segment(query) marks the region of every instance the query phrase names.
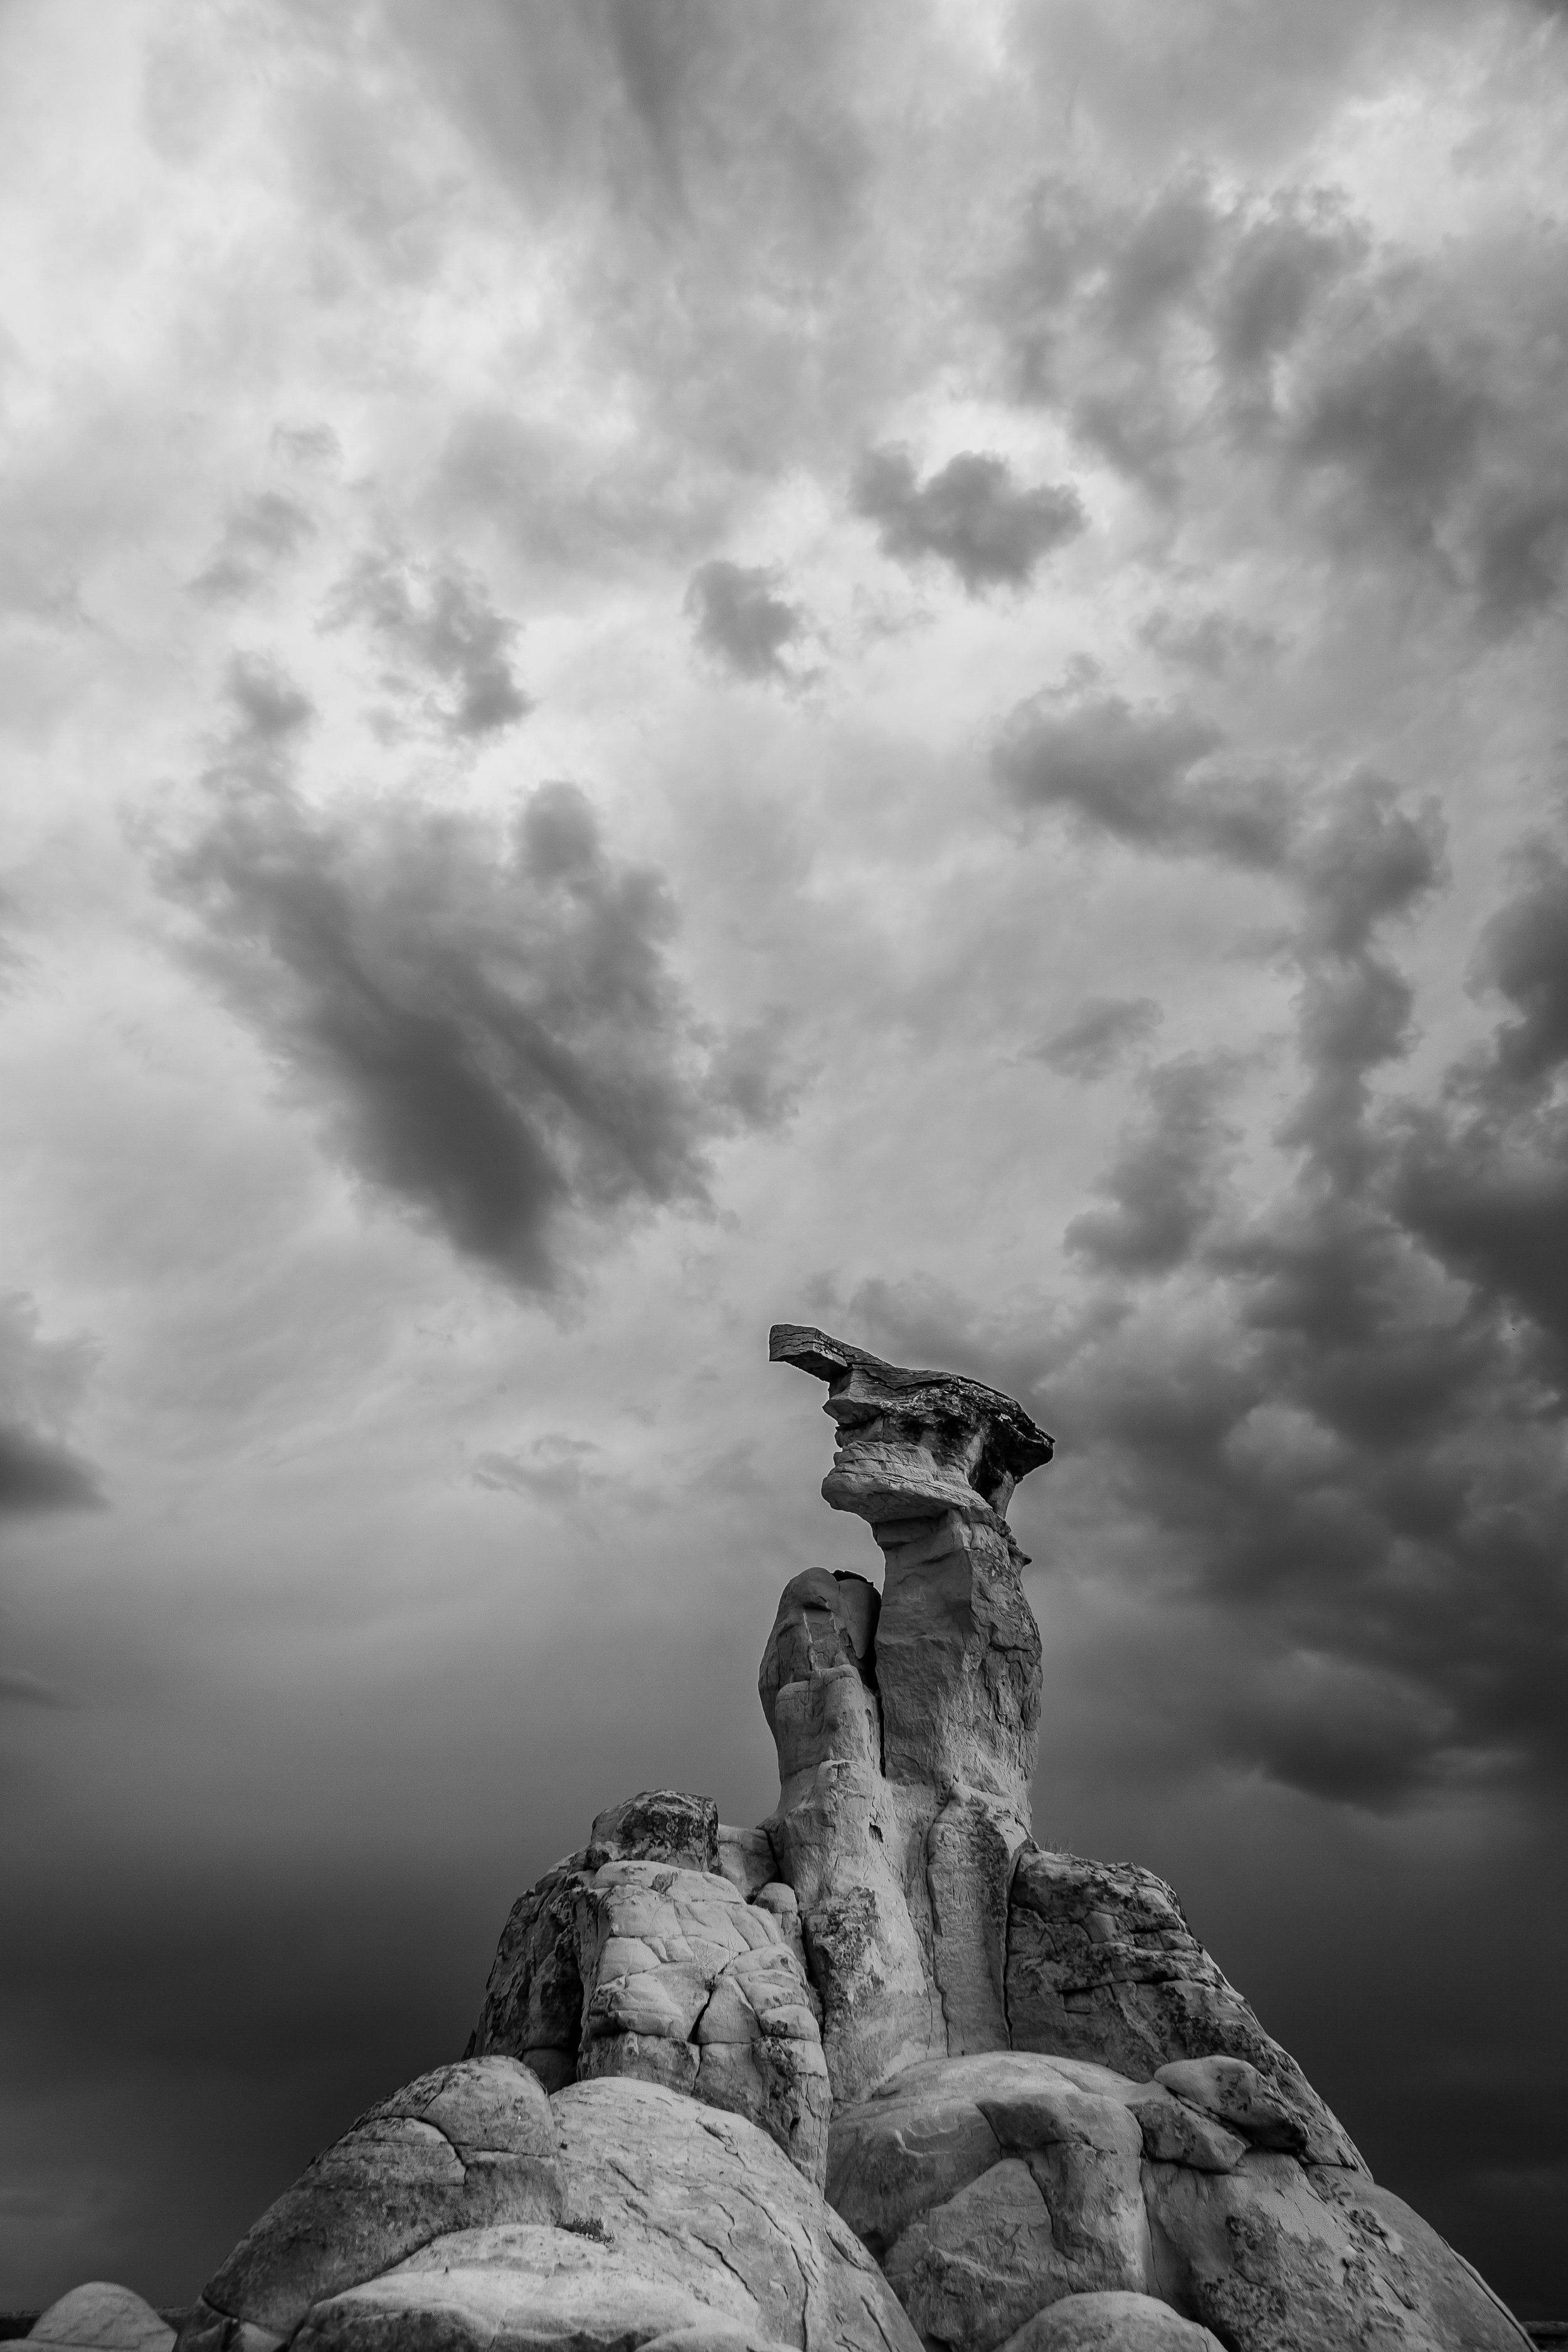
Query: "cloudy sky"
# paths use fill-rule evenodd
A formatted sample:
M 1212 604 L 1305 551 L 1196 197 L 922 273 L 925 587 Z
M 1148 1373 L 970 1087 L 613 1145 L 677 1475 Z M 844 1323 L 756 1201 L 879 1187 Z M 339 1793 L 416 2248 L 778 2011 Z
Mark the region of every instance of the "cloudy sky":
M 754 1822 L 776 1787 L 753 1678 L 779 1586 L 805 1564 L 874 1566 L 868 1533 L 820 1504 L 829 1439 L 816 1385 L 765 1360 L 770 1319 L 812 1320 L 899 1360 L 969 1370 L 1020 1396 L 1060 1446 L 1015 1503 L 1047 1662 L 1037 1834 L 1171 1876 L 1198 1932 L 1342 2115 L 1372 2161 L 1528 2312 L 1563 2310 L 1564 1517 L 1568 1353 L 1568 838 L 1562 638 L 1568 546 L 1568 13 L 1532 0 L 0 0 L 0 2303 L 35 2304 L 92 2274 L 184 2301 L 264 2202 L 369 2099 L 463 2044 L 509 1901 L 615 1798 L 673 1783 Z

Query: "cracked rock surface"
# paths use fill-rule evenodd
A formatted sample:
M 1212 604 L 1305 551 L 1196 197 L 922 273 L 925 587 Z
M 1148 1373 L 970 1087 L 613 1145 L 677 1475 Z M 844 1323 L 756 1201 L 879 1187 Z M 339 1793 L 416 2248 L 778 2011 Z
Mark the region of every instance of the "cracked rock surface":
M 549 2089 L 614 2075 L 654 2082 L 751 2120 L 770 2135 L 808 2180 L 822 2185 L 831 2091 L 818 2029 L 818 2003 L 806 1977 L 794 1889 L 770 1878 L 752 1898 L 720 1870 L 719 1824 L 710 1801 L 659 1790 L 628 1801 L 596 1819 L 589 1843 L 519 1899 L 504 1929 L 468 2054 L 503 2053 L 522 2059 Z
M 424 2076 L 363 2118 L 265 2213 L 211 2282 L 179 2339 L 181 2352 L 406 2352 L 557 2346 L 584 2352 L 679 2344 L 687 2352 L 916 2352 L 917 2339 L 869 2252 L 756 2126 L 655 2084 L 624 2076 L 582 2083 L 548 2099 L 535 2074 L 514 2060 L 489 2055 Z
M 1345 2165 L 1308 2163 L 1279 2145 L 1297 2121 L 1244 2061 L 1215 2061 L 1222 2073 L 1176 2063 L 1157 2082 L 1142 2084 L 1086 2060 L 1004 2052 L 917 2065 L 834 2120 L 827 2195 L 876 2254 L 924 2342 L 972 2351 L 1098 2344 L 1192 2347 L 1217 2337 L 1229 2352 L 1336 2352 L 1352 2346 L 1407 2352 L 1510 2352 L 1529 2339 L 1472 2271 L 1398 2200 Z M 1178 2321 L 1200 2323 L 1183 2336 L 1142 2307 L 1151 2300 Z

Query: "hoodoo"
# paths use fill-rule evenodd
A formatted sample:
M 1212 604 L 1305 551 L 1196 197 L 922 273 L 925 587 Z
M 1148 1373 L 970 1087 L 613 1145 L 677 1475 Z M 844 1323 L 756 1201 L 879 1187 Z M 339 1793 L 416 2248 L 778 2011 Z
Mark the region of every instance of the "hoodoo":
M 511 1908 L 466 2055 L 396 2092 L 353 2125 L 257 2222 L 210 2281 L 176 2352 L 501 2352 L 549 2346 L 658 2352 L 1518 2352 L 1530 2339 L 1472 2270 L 1369 2171 L 1344 2128 L 1192 1935 L 1173 1891 L 1149 1870 L 1040 1850 L 1029 1833 L 1042 1655 L 1006 1512 L 1017 1481 L 1050 1461 L 1053 1443 L 1016 1402 L 972 1379 L 894 1366 L 813 1328 L 777 1325 L 771 1355 L 824 1381 L 837 1443 L 824 1498 L 870 1524 L 883 1580 L 807 1566 L 786 1585 L 762 1656 L 758 1693 L 778 1754 L 779 1801 L 758 1827 L 726 1827 L 710 1799 L 664 1790 L 626 1799 Z

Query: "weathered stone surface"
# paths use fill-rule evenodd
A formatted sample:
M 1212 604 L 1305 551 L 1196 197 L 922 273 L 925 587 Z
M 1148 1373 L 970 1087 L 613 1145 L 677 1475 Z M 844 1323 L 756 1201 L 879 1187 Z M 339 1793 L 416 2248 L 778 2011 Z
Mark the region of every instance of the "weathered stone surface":
M 822 1493 L 834 1507 L 853 1510 L 875 1524 L 891 1518 L 925 1517 L 950 1509 L 1004 1516 L 1018 1479 L 1052 1457 L 1052 1442 L 1012 1399 L 964 1376 L 894 1366 L 813 1328 L 776 1324 L 770 1332 L 770 1358 L 792 1363 L 829 1384 L 826 1410 L 837 1424 L 841 1443 Z
M 533 2072 L 514 2059 L 493 2055 L 435 2070 L 368 2111 L 261 2216 L 214 2275 L 178 2337 L 183 2352 L 213 2352 L 234 2342 L 237 2324 L 249 2343 L 287 2340 L 313 2305 L 374 2277 L 445 2233 L 501 2222 L 545 2224 L 558 2222 L 564 2208 L 564 2181 L 546 2095 Z
M 885 2259 L 886 2274 L 923 2342 L 988 2352 L 1054 2296 L 1067 2291 L 1054 2245 L 1051 2216 L 1029 2168 L 1018 2159 L 1004 2159 L 905 2230 Z
M 1308 2158 L 1309 2135 L 1305 2123 L 1292 2105 L 1272 2091 L 1256 2067 L 1246 2060 L 1222 2054 L 1175 2062 L 1160 2068 L 1153 2079 L 1180 2101 L 1211 2117 L 1258 2148 Z
M 38 2316 L 26 2339 L 34 2345 L 49 2347 L 49 2352 L 170 2352 L 175 2332 L 144 2299 L 128 2288 L 110 2282 L 93 2281 L 72 2288 Z
M 515 1906 L 502 1938 L 469 2053 L 498 2051 L 522 2058 L 551 2088 L 614 2075 L 646 2079 L 750 2118 L 771 2134 L 814 2184 L 824 2179 L 830 2087 L 793 1891 L 770 1881 L 752 1905 L 731 1878 L 659 1859 L 609 1857 L 611 1844 L 649 1843 L 658 1851 L 719 1852 L 716 1810 L 705 1801 L 657 1791 L 600 1815 L 579 1869 L 560 1868 Z
M 793 1890 L 812 1981 L 823 2003 L 823 2047 L 837 2098 L 858 2098 L 889 2072 L 945 2046 L 940 2002 L 911 1913 L 904 1871 L 905 1831 L 880 1769 L 882 1727 L 869 1668 L 871 1612 L 850 1589 L 863 1581 L 816 1570 L 792 1580 L 781 1599 L 759 1676 L 759 1692 L 779 1755 L 780 1804 L 765 1827 L 785 1880 Z
M 1153 1873 L 1130 1864 L 1108 1864 L 1028 1848 L 1019 1855 L 1011 1881 L 1005 1993 L 1013 2046 L 1098 2060 L 1137 2080 L 1152 2079 L 1173 2062 L 1224 2056 L 1245 2061 L 1299 2122 L 1301 2151 L 1312 2161 L 1366 2169 L 1353 2144 L 1292 2059 L 1271 2037 L 1193 1936 L 1173 1894 Z
M 1346 2346 L 1377 2347 L 1377 2352 L 1521 2352 L 1526 2334 L 1468 2267 L 1396 2197 L 1343 2168 L 1302 2165 L 1288 2155 L 1253 2151 L 1232 2174 L 1215 2174 L 1161 2165 L 1147 2167 L 1146 2191 L 1154 2252 L 1154 2286 L 1161 2296 L 1212 2329 L 1233 2352 L 1342 2352 Z
M 718 1808 L 710 1799 L 673 1790 L 644 1791 L 601 1811 L 593 1823 L 585 1860 L 590 1870 L 615 1860 L 661 1862 L 700 1873 L 718 1874 L 720 1867 Z
M 994 2345 L 1026 2317 L 1064 2294 L 1104 2288 L 1147 2288 L 1152 2254 L 1142 2187 L 1142 2133 L 1131 2105 L 1139 2086 L 1091 2065 L 1001 2052 L 919 2064 L 836 2119 L 830 2136 L 828 2198 L 878 2255 L 921 2336 L 942 2343 Z
M 781 1798 L 768 1828 L 782 1871 L 798 1895 L 806 1955 L 825 2010 L 824 2044 L 837 2101 L 854 2103 L 883 2078 L 924 2056 L 1006 2045 L 1005 1978 L 1008 1888 L 1014 1857 L 1027 1838 L 1029 1782 L 1037 1748 L 1041 1652 L 1005 1513 L 1016 1478 L 1050 1457 L 1050 1442 L 1012 1402 L 977 1382 L 891 1366 L 815 1330 L 777 1326 L 771 1352 L 826 1380 L 839 1445 L 823 1492 L 834 1506 L 868 1518 L 885 1559 L 882 1599 L 864 1579 L 814 1569 L 786 1587 L 763 1657 L 758 1686 L 779 1753 Z
M 764 1828 L 739 1828 L 721 1823 L 718 1830 L 719 1871 L 750 1901 L 754 1898 L 762 1887 L 777 1879 L 778 1863 Z
M 867 2252 L 755 2126 L 642 2080 L 603 2080 L 572 2086 L 551 2102 L 521 2064 L 490 2057 L 424 2079 L 365 2119 L 270 2210 L 218 2273 L 181 2342 L 222 2351 L 292 2345 L 301 2352 L 519 2352 L 545 2346 L 614 2352 L 657 2343 L 686 2352 L 916 2352 L 916 2337 Z M 552 2210 L 498 2197 L 484 2221 L 427 2199 L 423 2218 L 457 2218 L 458 2227 L 412 2230 L 401 2144 L 367 2136 L 367 2125 L 439 2116 L 454 2162 L 515 2153 L 479 2145 L 506 2137 L 515 2105 L 529 2121 L 518 2136 L 548 2143 Z
M 1223 2352 L 1215 2336 L 1197 2324 L 1184 2319 L 1159 2299 L 1133 2293 L 1108 2291 L 1065 2297 L 1029 2321 L 1002 2348 L 1002 2352 Z
M 1246 2153 L 1247 2142 L 1204 2113 L 1173 2097 L 1159 2082 L 1140 2086 L 1127 2103 L 1142 2131 L 1144 2155 L 1152 2160 L 1184 2164 L 1202 2170 L 1232 2171 Z
M 505 1923 L 487 1984 L 479 2021 L 466 2048 L 468 2058 L 498 2051 L 524 2060 L 552 2092 L 575 2079 L 584 1999 L 575 1934 L 575 1908 L 584 1855 L 569 1856 L 518 1899 Z

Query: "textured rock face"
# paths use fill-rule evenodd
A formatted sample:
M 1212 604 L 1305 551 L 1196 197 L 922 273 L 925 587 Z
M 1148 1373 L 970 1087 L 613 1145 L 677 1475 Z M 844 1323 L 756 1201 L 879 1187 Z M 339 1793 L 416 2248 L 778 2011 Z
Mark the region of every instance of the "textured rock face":
M 795 1892 L 778 1882 L 763 1883 L 752 1902 L 717 1866 L 721 1848 L 716 1811 L 709 1801 L 662 1790 L 646 1793 L 597 1817 L 589 1845 L 519 1899 L 503 1934 L 468 2054 L 505 2053 L 526 2062 L 548 2089 L 615 2074 L 654 2082 L 753 2121 L 774 2139 L 805 2177 L 819 2186 L 824 2174 L 830 2089 L 813 1993 L 807 1981 Z M 679 1855 L 714 1868 L 679 1866 Z
M 1289 2156 L 1253 2150 L 1231 2176 L 1207 2175 L 1158 2164 L 1148 2168 L 1147 2198 L 1154 2250 L 1153 2283 L 1159 2295 L 1204 2322 L 1238 2352 L 1341 2352 L 1345 2346 L 1374 2346 L 1387 2352 L 1521 2352 L 1530 2338 L 1474 2272 L 1396 2197 L 1341 2168 L 1304 2166 Z
M 489 2057 L 436 2070 L 372 2108 L 259 2218 L 213 2277 L 178 2337 L 183 2352 L 258 2352 L 289 2339 L 314 2305 L 405 2260 L 437 2237 L 500 2223 L 549 2226 L 561 2221 L 566 2187 L 545 2092 L 531 2071 L 508 2057 Z
M 1014 2336 L 1024 2347 L 1121 2343 L 1195 2349 L 1206 2327 L 1232 2352 L 1341 2352 L 1347 2345 L 1404 2352 L 1501 2352 L 1526 2340 L 1516 2324 L 1453 2252 L 1394 2197 L 1344 2166 L 1304 2163 L 1279 2145 L 1299 2124 L 1252 2070 L 1232 2061 L 1166 2069 L 1167 2080 L 1144 2084 L 1088 2062 L 1002 2053 L 921 2064 L 834 2120 L 827 2195 L 878 2257 L 925 2342 L 984 2352 Z M 1171 2327 L 1144 2307 L 1150 2298 L 1173 2315 Z M 1218 2125 L 1211 2109 L 1224 2100 L 1230 2122 Z M 1047 2329 L 1038 2315 L 1063 2313 Z
M 1048 2307 L 1008 2340 L 1002 2352 L 1222 2352 L 1217 2340 L 1206 2329 L 1181 2318 L 1167 2304 L 1145 2295 L 1112 2291 L 1068 2297 Z
M 1039 1852 L 1027 1834 L 1040 1686 L 1040 1645 L 1005 1514 L 1016 1480 L 1050 1457 L 1051 1443 L 1015 1403 L 976 1382 L 891 1366 L 814 1329 L 776 1327 L 771 1351 L 826 1381 L 839 1444 L 824 1496 L 872 1526 L 885 1581 L 813 1568 L 786 1587 L 763 1657 L 758 1690 L 780 1761 L 779 1807 L 758 1829 L 726 1828 L 706 1798 L 650 1790 L 599 1813 L 587 1842 L 518 1900 L 505 1927 L 468 2053 L 373 2108 L 261 2217 L 209 2283 L 175 2352 L 1514 2352 L 1529 2339 L 1467 2265 L 1396 2199 L 1374 2186 L 1342 2127 L 1193 1937 L 1172 1891 L 1149 1871 Z M 58 2304 L 34 2333 L 56 2352 L 168 2352 L 168 2332 L 136 2297 L 93 2286 Z
M 89 2282 L 69 2291 L 38 2316 L 26 2340 L 55 2352 L 169 2352 L 175 2334 L 153 2308 L 128 2288 L 107 2282 Z
M 1228 2057 L 1248 2063 L 1298 2121 L 1292 2149 L 1316 2162 L 1365 2168 L 1348 2136 L 1289 2056 L 1263 2029 L 1252 2011 L 1193 1936 L 1173 1891 L 1151 1871 L 1031 1850 L 1021 1854 L 1011 1885 L 1007 1938 L 1006 2009 L 1013 2047 L 1091 2058 L 1135 2078 L 1152 2077 L 1176 2061 Z
M 977 1381 L 952 1374 L 897 1367 L 808 1326 L 775 1325 L 770 1331 L 770 1358 L 797 1366 L 828 1383 L 827 1411 L 840 1433 L 833 1468 L 824 1482 L 823 1494 L 834 1507 L 855 1511 L 875 1526 L 892 1519 L 930 1516 L 951 1508 L 1004 1517 L 1017 1480 L 1052 1457 L 1052 1442 L 1014 1401 Z
M 201 2309 L 181 2334 L 183 2352 L 260 2352 L 289 2344 L 302 2352 L 501 2352 L 549 2345 L 615 2352 L 635 2346 L 710 2352 L 917 2352 L 910 2327 L 867 2252 L 754 2126 L 649 2083 L 622 2078 L 581 2084 L 548 2100 L 533 2074 L 513 2061 L 472 2060 L 409 2086 L 326 2153 L 252 2230 L 207 2287 Z M 447 2151 L 471 2171 L 480 2154 L 460 2132 L 528 2142 L 527 2161 L 547 2166 L 548 2196 L 518 2176 L 499 2177 L 465 2207 L 433 2179 L 426 2195 L 395 2194 L 402 2175 L 374 2151 L 373 2130 L 437 2115 L 456 2135 Z
M 771 1334 L 771 1353 L 826 1381 L 838 1443 L 824 1496 L 869 1522 L 886 1563 L 881 1601 L 864 1580 L 814 1569 L 786 1588 L 764 1655 L 758 1686 L 779 1753 L 781 1800 L 767 1832 L 800 1901 L 807 1955 L 825 2007 L 824 2042 L 837 2098 L 858 2099 L 891 2071 L 924 2056 L 1005 2045 L 1006 1907 L 1014 1859 L 1027 1837 L 1029 1786 L 1037 1754 L 1041 1649 L 1005 1512 L 1017 1478 L 1050 1457 L 1051 1443 L 1015 1403 L 975 1381 L 891 1366 L 816 1330 L 781 1325 Z

